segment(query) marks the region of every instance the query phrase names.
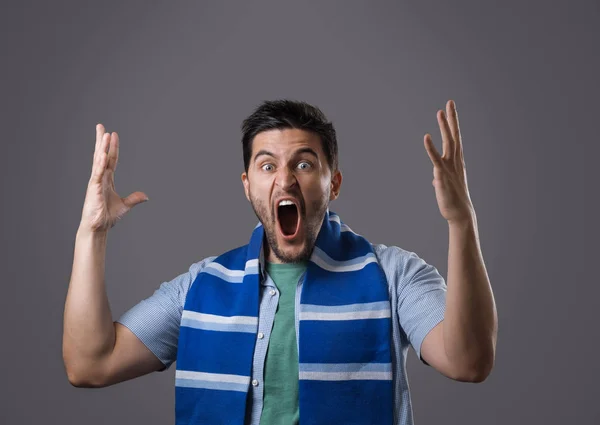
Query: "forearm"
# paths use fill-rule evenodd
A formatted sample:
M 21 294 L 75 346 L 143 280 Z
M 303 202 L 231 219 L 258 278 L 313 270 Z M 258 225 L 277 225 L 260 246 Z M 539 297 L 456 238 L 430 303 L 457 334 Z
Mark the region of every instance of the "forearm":
M 111 351 L 114 346 L 115 335 L 113 322 L 105 287 L 105 261 L 107 234 L 91 232 L 80 228 L 77 233 L 75 243 L 73 267 L 65 304 L 63 330 L 63 357 L 69 376 L 79 375 L 83 371 L 89 372 L 98 361 Z
M 444 346 L 448 359 L 461 369 L 477 375 L 487 375 L 493 366 L 495 352 L 497 329 L 497 314 L 493 294 L 480 249 L 476 217 L 474 215 L 471 221 L 459 223 L 449 223 L 449 247 L 446 309 L 443 328 L 444 332 Z

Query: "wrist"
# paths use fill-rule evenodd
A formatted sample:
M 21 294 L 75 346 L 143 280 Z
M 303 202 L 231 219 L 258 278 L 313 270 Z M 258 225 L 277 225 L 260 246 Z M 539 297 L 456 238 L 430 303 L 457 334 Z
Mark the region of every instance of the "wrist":
M 91 239 L 95 241 L 105 241 L 107 238 L 107 231 L 102 231 L 90 229 L 89 227 L 80 224 L 76 234 L 76 239 Z
M 474 228 L 472 229 L 476 229 L 477 225 L 477 221 L 476 218 L 475 213 L 471 213 L 470 216 L 463 219 L 457 220 L 449 220 L 447 225 L 451 228 L 459 229 L 464 230 Z

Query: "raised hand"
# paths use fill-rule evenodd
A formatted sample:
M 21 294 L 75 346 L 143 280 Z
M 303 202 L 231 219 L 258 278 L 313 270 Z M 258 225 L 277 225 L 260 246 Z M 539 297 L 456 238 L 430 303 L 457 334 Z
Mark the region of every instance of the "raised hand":
M 123 199 L 115 192 L 114 177 L 118 161 L 119 147 L 119 140 L 117 132 L 106 133 L 103 124 L 96 124 L 96 142 L 91 176 L 88 185 L 82 213 L 80 228 L 95 232 L 106 232 L 111 228 L 131 209 L 136 205 L 149 200 L 144 192 L 135 192 Z
M 475 213 L 468 189 L 462 142 L 460 131 L 456 106 L 453 100 L 448 100 L 446 107 L 446 115 L 443 110 L 438 110 L 437 117 L 443 143 L 443 156 L 439 155 L 428 133 L 424 137 L 424 144 L 434 168 L 433 172 L 434 176 L 432 183 L 435 189 L 438 206 L 443 217 L 449 222 L 465 222 L 474 218 Z

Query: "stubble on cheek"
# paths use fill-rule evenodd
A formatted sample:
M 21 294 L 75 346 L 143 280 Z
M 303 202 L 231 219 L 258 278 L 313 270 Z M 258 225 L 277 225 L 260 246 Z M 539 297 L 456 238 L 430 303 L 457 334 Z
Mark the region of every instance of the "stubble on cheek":
M 250 191 L 250 202 L 255 214 L 264 227 L 271 226 L 274 224 L 275 220 L 273 216 L 270 212 L 268 206 L 260 200 L 253 197 Z

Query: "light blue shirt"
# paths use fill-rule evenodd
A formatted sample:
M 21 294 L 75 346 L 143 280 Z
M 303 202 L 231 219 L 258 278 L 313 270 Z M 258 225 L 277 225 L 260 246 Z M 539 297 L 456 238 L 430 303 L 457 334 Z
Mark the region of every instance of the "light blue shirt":
M 394 397 L 394 425 L 413 425 L 413 416 L 406 370 L 406 362 L 409 345 L 413 347 L 418 357 L 427 364 L 421 357 L 421 345 L 425 335 L 444 318 L 447 286 L 444 280 L 435 267 L 427 263 L 415 253 L 395 246 L 372 244 L 376 256 L 384 272 L 388 283 L 392 313 L 392 362 Z M 123 314 L 117 321 L 130 329 L 157 357 L 166 367 L 160 371 L 167 370 L 176 359 L 180 323 L 187 292 L 198 274 L 204 266 L 217 257 L 211 256 L 192 264 L 188 271 L 159 286 L 151 296 L 141 301 Z M 270 276 L 265 272 L 263 252 L 260 257 L 261 286 L 258 330 L 253 360 L 252 383 L 249 389 L 245 425 L 259 425 L 263 403 L 263 375 L 268 344 L 279 299 L 279 291 Z M 300 297 L 304 273 L 298 281 L 296 297 Z M 296 312 L 296 328 L 298 325 L 298 312 Z

